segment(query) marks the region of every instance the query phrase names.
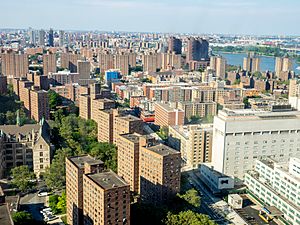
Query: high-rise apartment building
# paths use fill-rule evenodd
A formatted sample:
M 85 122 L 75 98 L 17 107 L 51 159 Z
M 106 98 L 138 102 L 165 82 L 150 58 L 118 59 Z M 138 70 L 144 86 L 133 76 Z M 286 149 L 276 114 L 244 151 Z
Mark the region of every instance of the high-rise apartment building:
M 208 54 L 209 48 L 209 44 L 207 40 L 190 37 L 187 42 L 187 56 L 186 60 L 187 62 L 194 61 L 208 60 L 209 58 Z
M 57 72 L 56 61 L 56 54 L 53 54 L 48 52 L 48 53 L 43 55 L 43 71 L 44 75 L 47 75 L 48 76 L 51 71 L 51 73 L 55 73 Z
M 77 72 L 77 61 L 83 59 L 81 55 L 80 54 L 70 53 L 61 53 L 61 67 L 65 69 L 69 69 L 71 73 L 73 73 Z
M 116 144 L 118 149 L 118 175 L 122 177 L 130 186 L 130 191 L 137 193 L 139 192 L 139 162 L 140 150 L 141 146 L 149 146 L 153 144 L 154 140 L 153 138 L 136 133 L 130 134 L 121 134 L 117 140 Z
M 212 152 L 212 164 L 216 170 L 226 175 L 233 176 L 242 180 L 246 171 L 253 169 L 255 160 L 265 157 L 270 157 L 281 162 L 286 161 L 291 157 L 300 157 L 300 150 L 299 146 L 300 142 L 299 134 L 300 130 L 300 112 L 296 111 L 279 111 L 275 112 L 269 111 L 241 110 L 226 110 L 219 111 L 218 115 L 214 119 L 214 130 Z
M 225 79 L 226 71 L 226 59 L 222 57 L 218 56 L 212 56 L 210 59 L 210 68 L 214 70 L 216 74 L 216 77 L 221 79 L 223 80 Z
M 180 69 L 181 67 L 181 56 L 182 55 L 173 53 L 167 52 L 169 53 L 162 53 L 161 56 L 161 61 L 162 59 L 161 65 L 162 63 L 161 68 L 164 70 Z
M 90 79 L 91 67 L 91 63 L 89 61 L 85 61 L 79 60 L 77 62 L 77 69 L 79 74 L 79 78 L 82 79 Z
M 84 220 L 83 214 L 84 198 L 84 186 L 89 187 L 85 182 L 84 184 L 83 175 L 86 174 L 96 173 L 102 171 L 104 167 L 104 163 L 100 160 L 97 160 L 92 157 L 88 155 L 78 156 L 66 158 L 66 188 L 67 216 L 67 220 L 68 224 L 77 225 L 82 225 Z M 92 191 L 95 189 L 89 189 L 88 191 Z
M 104 52 L 103 54 L 102 52 L 98 54 L 98 60 L 101 73 L 104 74 L 105 71 L 112 69 L 114 69 L 114 56 L 108 52 Z
M 114 56 L 114 68 L 120 70 L 122 75 L 128 75 L 129 71 L 129 55 L 124 53 L 120 53 L 122 54 L 118 54 Z
M 169 126 L 168 142 L 171 147 L 181 152 L 182 164 L 190 168 L 197 168 L 202 163 L 211 162 L 212 146 L 213 130 L 213 124 L 193 124 L 195 125 L 173 126 Z
M 139 186 L 141 201 L 145 203 L 150 203 L 156 205 L 160 205 L 167 202 L 173 198 L 180 190 L 180 179 L 181 175 L 180 171 L 181 167 L 181 161 L 180 152 L 162 144 L 148 147 L 141 147 L 140 151 L 139 164 Z
M 157 103 L 159 102 L 155 103 L 155 124 L 160 126 L 162 127 L 166 126 L 167 128 L 168 126 L 183 125 L 184 123 L 184 111 L 180 109 L 176 109 L 172 107 L 168 104 L 162 103 Z
M 34 45 L 36 44 L 36 35 L 35 30 L 34 30 L 31 28 L 29 28 L 28 32 L 29 40 L 29 44 Z
M 243 68 L 245 71 L 254 72 L 260 71 L 260 62 L 261 62 L 260 58 L 255 56 L 256 55 L 252 56 L 251 54 L 248 54 L 248 56 L 244 58 L 243 63 Z
M 267 209 L 269 207 L 277 209 L 278 215 L 276 216 L 280 216 L 285 220 L 286 224 L 300 224 L 300 195 L 299 191 L 300 187 L 300 159 L 291 157 L 288 161 L 280 163 L 272 159 L 268 158 L 260 160 L 256 160 L 255 169 L 251 171 L 248 171 L 245 175 L 245 182 L 251 194 L 255 195 L 259 199 L 266 205 Z
M 125 116 L 121 114 L 119 115 L 115 115 L 113 119 L 114 120 L 113 125 L 113 143 L 116 144 L 118 140 L 119 136 L 119 135 L 124 134 L 131 133 L 135 133 L 143 134 L 143 129 L 144 125 L 143 121 L 139 118 L 131 115 L 125 115 Z
M 168 44 L 168 50 L 174 52 L 176 54 L 182 54 L 182 40 L 175 37 L 170 37 Z
M 129 185 L 122 179 L 112 171 L 100 172 L 102 173 L 84 174 L 83 177 L 83 215 L 84 219 L 83 224 L 86 225 L 130 225 L 130 192 Z
M 18 54 L 11 51 L 5 51 L 7 52 L 1 54 L 2 66 L 2 74 L 8 77 L 8 78 L 21 77 L 25 77 L 29 70 L 28 59 L 28 55 L 26 54 L 18 53 Z
M 290 103 L 292 107 L 299 111 L 300 111 L 300 81 L 297 79 L 291 79 L 289 85 L 289 95 L 288 100 L 289 98 L 289 105 Z
M 48 92 L 44 90 L 30 90 L 30 110 L 31 118 L 37 121 L 39 121 L 43 118 L 47 120 L 50 118 L 49 107 L 49 105 Z
M 158 68 L 159 70 L 160 68 L 160 66 L 158 64 L 158 54 L 156 53 L 147 53 L 149 54 L 144 54 L 142 57 L 143 68 L 144 72 L 153 73 L 151 72 L 156 72 Z
M 275 62 L 275 75 L 283 80 L 287 80 L 288 79 L 283 79 L 286 75 L 287 74 L 293 70 L 293 62 L 291 58 L 286 57 L 280 58 L 282 57 L 276 57 Z

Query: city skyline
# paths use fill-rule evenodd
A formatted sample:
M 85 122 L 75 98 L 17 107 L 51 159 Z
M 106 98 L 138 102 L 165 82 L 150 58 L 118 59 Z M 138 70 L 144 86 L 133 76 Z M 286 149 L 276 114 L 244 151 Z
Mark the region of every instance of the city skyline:
M 52 27 L 55 29 L 80 30 L 91 30 L 124 31 L 135 32 L 139 31 L 146 32 L 180 33 L 212 33 L 235 34 L 270 35 L 299 35 L 300 33 L 294 29 L 294 24 L 300 21 L 300 16 L 298 16 L 300 11 L 300 2 L 293 0 L 289 0 L 285 1 L 281 0 L 276 1 L 264 0 L 260 1 L 256 0 L 251 1 L 231 0 L 226 2 L 219 0 L 210 1 L 204 0 L 189 0 L 184 2 L 177 0 L 171 2 L 168 0 L 159 1 L 133 0 L 94 0 L 90 1 L 84 0 L 69 0 L 62 2 L 55 0 L 51 2 L 32 0 L 25 2 L 5 2 L 1 3 L 3 12 L 0 16 L 1 21 L 6 21 L 3 28 L 22 28 L 33 27 L 37 29 Z M 32 12 L 33 16 L 28 17 L 28 12 Z M 48 10 L 40 10 L 44 8 Z

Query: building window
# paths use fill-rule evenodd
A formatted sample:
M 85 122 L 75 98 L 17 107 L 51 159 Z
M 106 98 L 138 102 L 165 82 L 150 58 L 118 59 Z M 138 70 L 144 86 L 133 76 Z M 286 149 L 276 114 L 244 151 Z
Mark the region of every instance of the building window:
M 40 156 L 42 157 L 43 156 L 43 152 L 40 152 Z

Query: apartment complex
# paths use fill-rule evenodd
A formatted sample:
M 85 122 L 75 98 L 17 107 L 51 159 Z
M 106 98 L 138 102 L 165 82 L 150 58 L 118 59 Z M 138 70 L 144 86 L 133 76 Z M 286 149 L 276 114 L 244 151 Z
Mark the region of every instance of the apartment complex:
M 153 145 L 155 141 L 152 137 L 146 136 L 136 133 L 130 134 L 121 134 L 118 139 L 116 144 L 118 149 L 118 175 L 122 177 L 126 182 L 130 184 L 130 191 L 137 193 L 139 192 L 139 164 L 140 148 L 143 146 L 148 146 Z
M 260 62 L 261 62 L 260 58 L 255 56 L 255 55 L 253 56 L 249 54 L 248 56 L 244 58 L 243 63 L 243 68 L 245 71 L 254 72 L 260 71 Z
M 169 131 L 168 144 L 173 148 L 180 151 L 182 160 L 182 165 L 191 168 L 196 168 L 202 163 L 211 162 L 212 147 L 213 129 L 213 124 L 193 124 L 195 125 L 173 126 L 169 126 Z
M 224 109 L 214 118 L 212 156 L 212 164 L 216 170 L 224 174 L 238 178 L 243 179 L 245 173 L 254 168 L 254 160 L 264 157 L 268 157 L 280 161 L 286 161 L 291 157 L 300 157 L 300 140 L 299 136 L 300 130 L 300 112 L 296 111 L 266 111 L 244 110 L 234 110 Z
M 176 54 L 181 54 L 182 52 L 182 40 L 175 37 L 170 37 L 169 41 L 168 42 L 168 50 L 175 53 Z
M 1 58 L 2 64 L 1 68 L 2 72 L 3 75 L 8 77 L 9 78 L 21 77 L 26 76 L 29 70 L 28 60 L 28 56 L 27 54 L 17 53 L 10 51 L 5 51 L 7 52 L 1 54 Z
M 53 54 L 48 52 L 48 53 L 43 55 L 43 73 L 44 75 L 48 75 L 50 73 L 56 73 L 57 71 L 56 58 L 56 54 Z
M 180 177 L 181 161 L 180 152 L 162 144 L 146 147 L 141 147 L 140 151 L 139 162 L 139 185 L 141 200 L 145 203 L 150 203 L 155 205 L 159 205 L 166 202 L 174 197 L 180 190 Z
M 294 80 L 290 80 L 289 89 L 289 97 L 288 95 L 289 103 L 293 108 L 299 111 L 300 111 L 300 83 L 298 79 L 292 79 Z
M 48 126 L 43 119 L 39 124 L 26 124 L 22 126 L 16 125 L 4 125 L 0 126 L 0 147 L 1 151 L 0 156 L 0 174 L 0 178 L 7 176 L 10 170 L 11 169 L 17 166 L 26 165 L 33 170 L 38 177 L 42 172 L 45 172 L 46 168 L 50 166 L 50 164 L 53 152 L 53 145 L 51 145 L 49 135 L 49 130 Z
M 215 71 L 216 75 L 216 77 L 223 80 L 225 79 L 226 71 L 226 59 L 220 56 L 212 56 L 210 59 L 210 68 Z
M 83 224 L 86 225 L 130 225 L 130 194 L 129 185 L 122 179 L 112 171 L 106 171 L 101 173 L 85 174 L 83 176 L 83 215 L 84 219 Z
M 275 62 L 275 73 L 277 77 L 281 77 L 282 72 L 288 72 L 294 70 L 292 69 L 293 67 L 293 62 L 291 58 L 286 57 L 280 58 L 282 57 L 276 57 Z
M 155 103 L 155 124 L 160 126 L 162 127 L 166 126 L 167 128 L 168 126 L 183 125 L 184 123 L 184 111 L 180 109 L 176 109 L 170 106 L 169 104 L 165 103 L 157 103 L 159 102 Z
M 83 156 L 70 157 L 66 159 L 66 184 L 67 206 L 67 218 L 68 224 L 79 225 L 83 224 L 86 225 L 123 225 L 125 224 L 130 225 L 130 192 L 129 185 L 121 178 L 112 171 L 104 171 L 104 164 L 101 160 L 97 160 L 87 154 Z
M 250 192 L 256 196 L 267 206 L 276 207 L 280 212 L 278 216 L 283 216 L 291 224 L 300 224 L 300 192 L 299 194 L 300 186 L 300 159 L 291 157 L 289 161 L 281 163 L 277 163 L 275 160 L 268 158 L 260 160 L 256 160 L 255 169 L 246 173 L 245 176 L 245 182 Z
M 92 157 L 88 155 L 78 156 L 66 158 L 66 192 L 67 200 L 66 198 L 67 206 L 67 220 L 68 224 L 79 225 L 83 225 L 83 194 L 84 188 L 83 175 L 98 172 L 103 171 L 104 167 L 104 163 L 100 160 L 97 160 Z M 90 190 L 93 191 L 93 189 Z

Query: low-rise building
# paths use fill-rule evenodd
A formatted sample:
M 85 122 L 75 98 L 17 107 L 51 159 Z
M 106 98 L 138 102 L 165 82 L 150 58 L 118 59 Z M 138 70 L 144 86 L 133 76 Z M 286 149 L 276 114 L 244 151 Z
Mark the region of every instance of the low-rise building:
M 251 193 L 262 201 L 264 205 L 272 207 L 276 207 L 277 211 L 280 210 L 281 214 L 283 214 L 285 219 L 291 224 L 300 224 L 300 192 L 299 194 L 300 186 L 300 158 L 290 158 L 289 162 L 282 163 L 278 163 L 274 160 L 270 158 L 266 158 L 268 159 L 256 160 L 255 169 L 246 173 L 245 176 L 245 183 Z

